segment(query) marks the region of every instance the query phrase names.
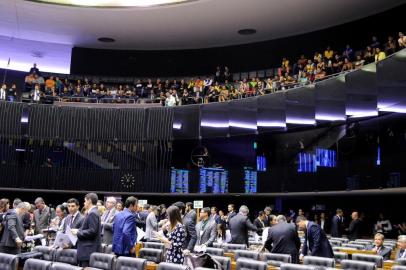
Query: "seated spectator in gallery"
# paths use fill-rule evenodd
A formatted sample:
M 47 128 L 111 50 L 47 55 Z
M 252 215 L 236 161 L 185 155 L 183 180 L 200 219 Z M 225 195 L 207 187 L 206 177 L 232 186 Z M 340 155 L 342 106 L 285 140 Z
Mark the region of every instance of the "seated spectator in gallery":
M 322 69 L 319 67 L 317 67 L 314 73 L 315 74 L 314 78 L 315 76 L 315 80 L 319 80 L 323 79 L 326 75 L 326 72 Z
M 176 101 L 175 97 L 168 92 L 166 93 L 165 106 L 168 107 L 172 107 L 176 105 Z
M 315 68 L 315 66 L 312 60 L 310 59 L 309 59 L 305 67 L 304 71 L 308 74 L 312 74 L 314 72 Z
M 237 99 L 239 98 L 239 94 L 237 89 L 233 86 L 235 85 L 231 85 L 230 88 L 230 99 Z
M 375 49 L 375 62 L 384 60 L 386 57 L 386 56 L 385 52 L 381 51 L 382 50 L 378 47 L 376 48 Z
M 190 104 L 189 103 L 189 98 L 190 96 L 188 91 L 186 90 L 188 89 L 183 89 L 182 98 L 181 96 L 181 101 L 182 105 Z
M 264 83 L 258 78 L 257 91 L 257 95 L 264 95 L 265 93 L 264 87 Z
M 45 82 L 45 88 L 46 90 L 55 87 L 55 81 L 53 76 L 49 77 Z
M 41 75 L 36 63 L 35 64 L 34 62 L 33 67 L 30 68 L 29 74 L 35 75 L 33 74 Z
M 336 54 L 333 61 L 333 73 L 337 73 L 341 72 L 343 67 L 344 63 L 341 57 L 337 54 Z
M 202 92 L 203 88 L 203 81 L 199 78 L 195 81 L 194 86 L 194 90 L 193 90 L 195 94 L 196 98 L 199 98 Z
M 358 69 L 364 65 L 365 61 L 362 57 L 362 55 L 357 55 L 356 60 L 354 64 L 354 68 L 357 69 Z
M 221 90 L 219 96 L 219 102 L 224 102 L 228 100 L 229 98 L 229 92 L 225 85 L 224 84 L 221 88 Z
M 364 51 L 364 56 L 365 64 L 369 64 L 374 62 L 375 60 L 375 55 L 374 50 L 371 46 L 367 46 L 365 53 Z
M 353 68 L 353 63 L 348 59 L 350 58 L 344 58 L 344 62 L 342 68 L 342 72 L 347 71 L 349 71 L 353 69 L 354 67 Z
M 7 85 L 4 83 L 3 83 L 0 89 L 0 100 L 5 101 L 7 98 Z
M 34 77 L 33 84 L 40 84 L 38 85 L 43 86 L 45 83 L 44 79 L 42 79 L 44 78 L 36 74 L 34 74 Z
M 218 92 L 216 87 L 210 86 L 207 94 L 205 97 L 205 101 L 204 101 L 205 103 L 214 102 L 218 100 L 218 98 L 219 92 Z
M 179 99 L 178 93 L 176 89 L 172 89 L 169 91 L 171 95 L 175 98 L 175 104 L 177 107 L 180 103 L 180 97 Z
M 257 91 L 257 87 L 258 83 L 256 79 L 257 78 L 252 78 L 250 82 L 249 83 L 249 88 L 247 92 L 246 90 L 246 94 L 247 96 L 251 96 L 255 95 L 256 91 Z
M 210 86 L 212 85 L 213 81 L 210 77 L 207 77 L 204 81 L 203 85 L 204 85 L 203 93 L 206 94 L 207 94 L 208 91 Z
M 279 74 L 283 74 L 291 72 L 290 71 L 289 61 L 285 56 L 282 60 L 281 68 L 278 71 Z
M 397 44 L 392 36 L 389 36 L 388 39 L 387 43 L 385 43 L 384 47 L 384 51 L 386 55 L 390 55 L 396 52 L 397 50 Z
M 12 86 L 8 89 L 7 94 L 7 100 L 11 102 L 15 101 L 17 93 L 17 89 L 16 84 L 12 84 Z
M 384 235 L 380 233 L 376 233 L 374 237 L 374 245 L 370 246 L 368 249 L 376 252 L 376 254 L 382 256 L 384 260 L 389 260 L 390 258 L 391 253 L 391 249 L 384 246 Z
M 62 97 L 62 101 L 66 102 L 70 100 L 69 97 L 72 95 L 69 92 L 68 88 L 66 87 L 64 87 L 63 91 L 58 95 L 61 99 Z
M 307 74 L 305 72 L 301 72 L 300 75 L 299 79 L 298 80 L 299 83 L 303 85 L 307 84 L 309 82 Z
M 332 60 L 334 55 L 334 51 L 329 47 L 331 46 L 327 46 L 326 50 L 324 52 L 324 58 L 328 60 Z
M 346 45 L 346 48 L 343 53 L 343 57 L 349 59 L 347 60 L 352 61 L 353 59 L 354 54 L 353 49 L 349 46 L 351 45 Z
M 39 102 L 41 97 L 42 97 L 42 92 L 41 92 L 39 84 L 35 84 L 34 89 L 31 93 L 31 97 L 33 101 L 38 102 Z
M 399 49 L 403 49 L 406 48 L 406 37 L 403 32 L 399 32 L 399 37 L 398 41 Z

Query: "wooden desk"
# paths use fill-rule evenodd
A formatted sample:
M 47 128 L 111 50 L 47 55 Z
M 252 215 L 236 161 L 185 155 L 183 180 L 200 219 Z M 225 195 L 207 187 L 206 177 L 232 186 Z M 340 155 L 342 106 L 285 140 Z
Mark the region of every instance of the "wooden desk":
M 350 255 L 355 254 L 361 254 L 376 255 L 376 251 L 370 250 L 360 250 L 344 249 L 339 249 L 341 250 L 337 250 L 337 251 L 346 253 Z
M 139 259 L 139 252 L 142 247 L 143 249 L 143 243 L 137 243 L 135 249 L 137 259 L 138 257 Z
M 153 262 L 147 262 L 146 270 L 156 270 L 158 266 L 159 265 Z
M 231 263 L 231 270 L 235 270 L 236 268 L 236 263 L 237 262 L 233 261 Z M 268 265 L 267 270 L 277 270 L 278 268 L 274 266 Z
M 232 260 L 230 261 L 235 261 L 235 257 L 234 253 L 229 252 L 225 252 L 224 255 L 224 257 L 228 257 Z

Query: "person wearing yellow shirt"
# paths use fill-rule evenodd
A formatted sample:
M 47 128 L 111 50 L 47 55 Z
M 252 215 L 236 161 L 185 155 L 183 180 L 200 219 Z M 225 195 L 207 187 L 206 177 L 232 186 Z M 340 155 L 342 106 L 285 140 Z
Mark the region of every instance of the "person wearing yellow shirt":
M 327 60 L 331 60 L 333 58 L 334 52 L 329 46 L 328 46 L 324 52 L 324 56 Z
M 376 63 L 378 61 L 380 61 L 386 58 L 386 56 L 385 52 L 381 51 L 379 47 L 375 49 L 375 59 Z

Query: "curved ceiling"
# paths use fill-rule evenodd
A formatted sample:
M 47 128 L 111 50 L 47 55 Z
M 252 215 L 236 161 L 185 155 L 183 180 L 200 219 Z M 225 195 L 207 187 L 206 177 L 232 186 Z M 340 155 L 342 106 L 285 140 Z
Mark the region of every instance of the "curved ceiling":
M 406 0 L 299 0 L 199 0 L 175 5 L 152 7 L 102 8 L 64 6 L 21 0 L 0 0 L 0 36 L 44 42 L 49 42 L 81 47 L 115 49 L 156 50 L 206 48 L 250 43 L 289 36 L 316 30 L 347 22 L 383 11 L 406 2 Z M 241 35 L 237 32 L 242 29 L 255 29 L 256 33 L 252 35 Z M 101 36 L 115 39 L 114 43 L 102 43 L 98 40 Z

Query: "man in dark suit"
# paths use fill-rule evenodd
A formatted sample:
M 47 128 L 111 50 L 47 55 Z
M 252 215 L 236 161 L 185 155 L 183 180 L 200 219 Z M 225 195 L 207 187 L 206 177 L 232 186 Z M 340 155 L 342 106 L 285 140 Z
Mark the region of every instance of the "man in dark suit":
M 183 214 L 182 220 L 184 227 L 186 231 L 186 238 L 183 245 L 183 248 L 188 251 L 193 251 L 197 240 L 196 227 L 196 221 L 197 217 L 196 213 L 189 204 L 187 210 L 185 204 L 182 202 L 177 202 L 173 204 L 178 207 L 180 209 L 182 216 Z
M 51 211 L 51 209 L 46 205 L 44 200 L 40 197 L 38 197 L 35 201 L 35 205 L 37 209 L 34 211 L 35 233 L 36 234 L 42 234 L 44 229 L 45 231 L 49 226 L 50 221 L 53 217 Z
M 281 215 L 276 218 L 277 222 L 274 226 L 270 227 L 268 231 L 268 236 L 264 246 L 268 251 L 272 253 L 287 254 L 291 255 L 292 263 L 299 263 L 299 251 L 301 242 L 296 229 L 292 224 L 287 223 L 286 216 Z
M 333 258 L 334 256 L 332 248 L 329 242 L 325 233 L 318 224 L 307 220 L 304 216 L 299 216 L 296 218 L 296 222 L 300 230 L 304 231 L 305 236 L 305 240 L 303 246 L 302 251 L 300 255 L 300 260 L 302 260 L 305 255 L 317 256 L 322 257 Z
M 271 222 L 272 208 L 270 206 L 266 206 L 264 209 L 265 217 L 265 222 L 264 220 L 265 226 L 265 227 L 269 227 L 271 226 Z
M 103 214 L 101 218 L 101 229 L 102 227 L 101 233 L 102 239 L 102 243 L 109 245 L 112 244 L 113 234 L 113 224 L 116 212 L 117 211 L 115 207 L 116 205 L 116 199 L 113 197 L 108 197 L 105 204 L 106 210 Z
M 83 223 L 80 229 L 71 229 L 72 233 L 77 235 L 78 239 L 77 244 L 77 256 L 79 265 L 83 267 L 89 267 L 90 255 L 95 252 L 101 252 L 101 225 L 99 212 L 97 206 L 98 196 L 94 193 L 88 193 L 85 197 L 84 203 L 84 207 L 87 212 L 84 219 Z
M 125 206 L 124 210 L 117 214 L 113 226 L 113 245 L 112 249 L 114 253 L 118 256 L 130 256 L 131 254 L 135 254 L 135 245 L 137 241 L 136 226 L 136 221 L 134 213 L 137 211 L 138 203 L 138 199 L 132 196 L 127 198 L 125 202 Z
M 230 204 L 229 203 L 227 211 L 228 209 L 228 211 L 225 222 L 226 222 L 226 226 L 228 230 L 229 228 L 229 222 L 233 217 L 237 215 L 237 213 L 235 211 L 235 206 L 234 204 Z
M 348 234 L 348 239 L 351 241 L 362 238 L 361 237 L 361 222 L 359 218 L 358 212 L 354 211 L 351 216 L 352 220 L 350 224 L 348 230 L 347 228 Z
M 257 231 L 257 227 L 251 223 L 251 222 L 248 217 L 249 211 L 248 207 L 244 205 L 242 205 L 239 210 L 239 213 L 229 220 L 229 226 L 232 240 L 231 243 L 238 244 L 244 244 L 248 246 L 248 231 L 251 230 L 256 232 Z
M 25 202 L 20 202 L 15 209 L 8 210 L 5 216 L 4 227 L 2 236 L 0 240 L 0 252 L 10 254 L 17 254 L 21 253 L 21 247 L 25 237 L 24 231 L 23 224 L 21 219 L 24 214 L 28 212 L 30 208 L 30 204 Z
M 386 247 L 383 245 L 384 241 L 384 235 L 380 233 L 376 233 L 374 237 L 374 245 L 368 248 L 371 250 L 376 251 L 376 254 L 382 256 L 384 260 L 390 260 L 391 250 L 391 249 Z
M 265 224 L 266 220 L 266 216 L 264 212 L 262 211 L 260 211 L 257 218 L 255 219 L 253 224 L 257 227 L 257 231 L 258 235 L 262 235 L 263 230 L 266 226 Z
M 211 207 L 210 219 L 214 221 L 216 224 L 220 224 L 221 223 L 221 219 L 217 212 L 217 207 L 213 206 L 214 207 Z
M 210 207 L 205 207 L 207 208 L 203 208 L 200 212 L 200 221 L 196 226 L 197 241 L 196 244 L 198 246 L 205 245 L 203 246 L 209 247 L 213 246 L 214 241 L 216 240 L 217 232 L 216 228 L 217 228 L 215 221 L 210 219 L 209 217 L 210 213 Z
M 396 260 L 401 259 L 406 259 L 406 235 L 402 235 L 398 236 L 397 246 L 399 250 L 397 254 L 396 255 Z
M 30 229 L 31 225 L 31 222 L 30 215 L 27 211 L 21 218 L 23 225 L 24 230 L 26 230 Z M 16 209 L 18 205 L 22 202 L 22 200 L 18 198 L 15 198 L 13 202 L 13 208 Z
M 331 225 L 331 236 L 334 237 L 342 237 L 343 219 L 343 212 L 341 209 L 337 209 L 336 211 L 336 215 L 332 218 Z
M 66 234 L 68 226 L 71 229 L 80 229 L 83 223 L 84 219 L 83 215 L 79 212 L 79 202 L 76 198 L 72 198 L 67 201 L 67 204 L 69 215 L 67 216 L 63 225 L 62 232 Z M 76 244 L 75 246 L 66 246 L 62 248 L 76 248 Z

